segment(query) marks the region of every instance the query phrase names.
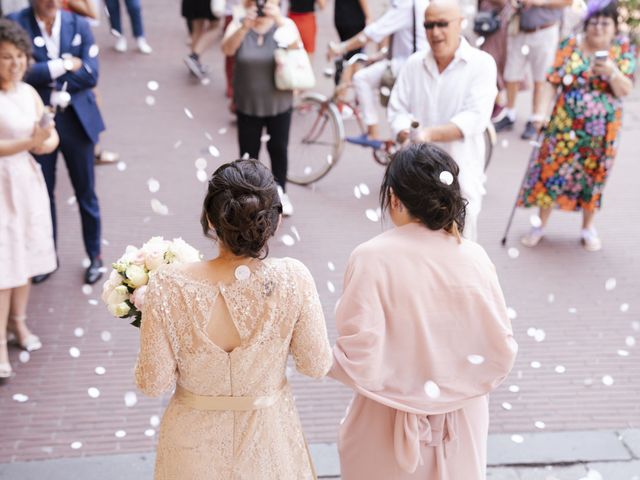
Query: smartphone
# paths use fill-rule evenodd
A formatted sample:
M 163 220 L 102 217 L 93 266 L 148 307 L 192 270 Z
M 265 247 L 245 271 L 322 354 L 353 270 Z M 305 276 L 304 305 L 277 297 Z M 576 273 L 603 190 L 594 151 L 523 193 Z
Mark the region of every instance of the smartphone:
M 257 13 L 258 17 L 265 17 L 264 8 L 266 1 L 267 0 L 255 0 L 257 8 Z
M 609 56 L 609 52 L 605 50 L 595 51 L 594 56 L 596 61 L 605 61 Z
M 45 111 L 42 115 L 39 121 L 39 126 L 42 128 L 46 128 L 52 124 L 54 116 L 51 112 Z

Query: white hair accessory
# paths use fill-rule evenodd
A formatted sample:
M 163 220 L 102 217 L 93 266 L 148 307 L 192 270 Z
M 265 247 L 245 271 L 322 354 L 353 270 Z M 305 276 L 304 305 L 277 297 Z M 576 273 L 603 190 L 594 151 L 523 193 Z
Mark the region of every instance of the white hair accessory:
M 454 182 L 454 178 L 451 172 L 445 170 L 441 172 L 439 176 L 439 180 L 446 185 L 450 186 Z

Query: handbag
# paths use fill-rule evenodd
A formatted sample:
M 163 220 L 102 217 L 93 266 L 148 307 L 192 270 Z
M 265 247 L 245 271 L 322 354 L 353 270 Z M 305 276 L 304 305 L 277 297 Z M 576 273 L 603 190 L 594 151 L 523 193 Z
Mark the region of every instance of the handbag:
M 493 11 L 479 11 L 474 18 L 473 30 L 477 35 L 484 36 L 488 36 L 499 30 L 501 26 L 501 21 L 497 12 Z
M 274 53 L 275 65 L 275 82 L 277 90 L 304 90 L 313 88 L 315 85 L 315 78 L 311 64 L 307 52 L 302 48 L 293 48 L 289 49 L 277 48 Z
M 223 17 L 225 12 L 225 0 L 211 0 L 210 5 L 210 9 L 213 16 L 219 19 Z

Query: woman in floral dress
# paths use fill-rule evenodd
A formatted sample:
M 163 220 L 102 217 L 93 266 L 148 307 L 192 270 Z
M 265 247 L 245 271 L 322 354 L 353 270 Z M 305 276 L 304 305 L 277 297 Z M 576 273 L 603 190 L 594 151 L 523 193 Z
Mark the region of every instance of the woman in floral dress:
M 530 165 L 518 199 L 518 205 L 526 207 L 536 206 L 540 208 L 540 224 L 535 226 L 521 240 L 524 245 L 531 247 L 537 245 L 544 235 L 544 228 L 554 207 L 564 210 L 584 212 L 580 243 L 590 252 L 601 249 L 601 242 L 594 227 L 594 214 L 601 206 L 602 193 L 616 155 L 622 116 L 622 100 L 632 89 L 632 78 L 636 65 L 636 50 L 627 37 L 618 35 L 617 28 L 618 15 L 616 1 L 598 0 L 590 3 L 584 25 L 584 33 L 568 37 L 560 43 L 554 63 L 548 75 L 547 93 L 550 100 L 557 94 L 550 120 L 544 131 L 544 136 L 537 157 Z M 600 58 L 602 53 L 608 51 L 608 57 Z

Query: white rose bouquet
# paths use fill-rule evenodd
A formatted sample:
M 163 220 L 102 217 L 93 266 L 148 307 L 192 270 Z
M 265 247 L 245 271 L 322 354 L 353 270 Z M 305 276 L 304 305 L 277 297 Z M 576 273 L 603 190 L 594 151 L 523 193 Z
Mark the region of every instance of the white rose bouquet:
M 113 268 L 109 277 L 103 286 L 102 299 L 112 315 L 121 318 L 133 318 L 132 325 L 140 327 L 144 298 L 149 279 L 161 265 L 196 262 L 201 260 L 201 253 L 180 238 L 171 241 L 158 237 L 153 237 L 139 249 L 132 245 L 127 246 L 125 253 L 118 261 L 112 264 Z

